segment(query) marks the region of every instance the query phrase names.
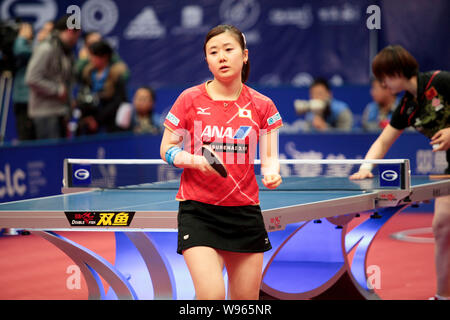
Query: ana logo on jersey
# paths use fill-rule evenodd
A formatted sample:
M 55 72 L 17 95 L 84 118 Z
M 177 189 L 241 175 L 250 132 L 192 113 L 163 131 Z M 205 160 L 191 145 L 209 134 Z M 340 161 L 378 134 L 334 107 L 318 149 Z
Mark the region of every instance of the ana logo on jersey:
M 205 135 L 206 136 L 210 138 L 216 137 L 217 138 L 222 138 L 226 137 L 232 139 L 243 139 L 248 136 L 248 135 L 251 131 L 251 126 L 240 126 L 234 133 L 232 127 L 222 127 L 206 125 L 201 135 L 202 139 Z

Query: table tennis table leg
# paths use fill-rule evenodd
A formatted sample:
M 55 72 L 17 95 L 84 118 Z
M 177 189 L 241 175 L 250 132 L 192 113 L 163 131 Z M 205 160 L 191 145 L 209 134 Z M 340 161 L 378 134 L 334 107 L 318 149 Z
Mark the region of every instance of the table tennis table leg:
M 377 211 L 377 215 L 368 219 L 356 227 L 348 233 L 345 238 L 345 248 L 347 261 L 351 251 L 355 249 L 351 266 L 350 274 L 353 280 L 367 292 L 373 292 L 374 286 L 371 282 L 371 275 L 366 274 L 368 270 L 367 259 L 368 253 L 375 237 L 383 226 L 391 217 L 405 209 L 409 204 L 399 206 L 382 208 Z
M 263 280 L 261 289 L 263 293 L 278 299 L 379 299 L 372 284 L 373 276 L 368 274 L 367 255 L 376 235 L 381 228 L 392 216 L 406 208 L 408 205 L 378 209 L 378 216 L 368 219 L 347 233 L 347 226 L 354 214 L 348 220 L 337 217 L 323 219 L 319 225 L 311 221 L 298 224 L 288 225 L 285 230 L 268 233 L 274 249 L 265 253 Z M 354 251 L 353 260 L 349 261 L 352 251 Z
M 157 248 L 149 235 L 143 232 L 115 232 L 116 244 L 116 251 L 115 266 L 111 265 L 108 261 L 86 248 L 56 233 L 48 231 L 32 231 L 32 233 L 45 239 L 60 249 L 76 263 L 84 277 L 88 287 L 88 298 L 105 300 L 116 299 L 176 299 L 175 281 L 169 264 Z M 99 275 L 110 285 L 110 290 L 106 293 Z
M 130 276 L 129 281 L 135 290 L 140 299 L 153 299 L 157 300 L 176 299 L 175 283 L 171 267 L 164 255 L 153 240 L 150 234 L 143 232 L 115 232 L 116 242 L 116 255 L 115 266 L 121 272 Z M 153 295 L 150 289 L 153 288 Z
M 105 299 L 106 295 L 99 275 L 109 284 L 116 294 L 119 299 L 129 300 L 133 300 L 137 299 L 136 293 L 125 277 L 113 266 L 102 257 L 74 242 L 56 233 L 48 231 L 32 231 L 32 233 L 41 237 L 52 243 L 61 250 L 77 264 L 85 278 L 88 288 L 88 299 Z

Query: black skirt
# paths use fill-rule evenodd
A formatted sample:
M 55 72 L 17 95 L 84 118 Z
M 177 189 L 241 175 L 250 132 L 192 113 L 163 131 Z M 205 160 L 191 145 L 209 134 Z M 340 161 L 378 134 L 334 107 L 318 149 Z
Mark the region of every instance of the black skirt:
M 178 244 L 177 253 L 182 254 L 182 251 L 195 246 L 207 246 L 217 249 L 235 252 L 244 252 L 248 253 L 257 252 L 265 252 L 272 248 L 267 234 L 259 205 L 239 206 L 217 206 L 191 200 L 179 202 L 178 223 Z

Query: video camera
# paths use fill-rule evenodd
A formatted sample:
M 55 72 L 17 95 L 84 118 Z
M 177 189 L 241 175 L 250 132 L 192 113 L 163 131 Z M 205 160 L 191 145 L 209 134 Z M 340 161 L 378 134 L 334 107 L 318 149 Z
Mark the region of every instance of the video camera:
M 4 71 L 9 71 L 14 72 L 15 68 L 15 65 L 13 51 L 14 42 L 17 36 L 18 32 L 20 28 L 20 20 L 9 20 L 5 21 L 0 21 L 0 74 Z
M 305 100 L 298 99 L 294 100 L 294 106 L 297 113 L 297 114 L 301 115 L 303 114 L 311 111 L 315 114 L 322 115 L 323 113 L 329 105 L 330 103 L 329 101 L 317 99 Z

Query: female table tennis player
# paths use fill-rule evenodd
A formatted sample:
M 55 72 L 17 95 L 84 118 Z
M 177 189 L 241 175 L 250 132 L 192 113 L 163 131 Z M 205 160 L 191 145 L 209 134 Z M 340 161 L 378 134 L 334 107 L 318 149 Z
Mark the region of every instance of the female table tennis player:
M 184 168 L 177 197 L 180 201 L 178 217 L 178 245 L 177 252 L 183 255 L 193 280 L 197 299 L 225 299 L 225 286 L 222 272 L 224 264 L 228 274 L 230 299 L 258 299 L 262 272 L 263 252 L 272 249 L 262 218 L 258 195 L 258 188 L 253 165 L 255 150 L 259 141 L 263 184 L 269 188 L 277 188 L 282 180 L 279 174 L 278 149 L 278 129 L 283 123 L 273 101 L 245 85 L 249 72 L 249 57 L 244 35 L 235 26 L 220 25 L 208 31 L 203 48 L 208 67 L 215 79 L 183 91 L 172 107 L 164 123 L 165 129 L 161 145 L 161 158 L 177 167 Z M 202 152 L 205 147 L 223 163 L 227 172 L 221 176 L 212 166 Z M 184 151 L 179 147 L 184 143 Z
M 446 157 L 449 165 L 444 174 L 450 174 L 450 72 L 442 71 L 419 73 L 419 65 L 413 56 L 406 50 L 400 46 L 388 46 L 378 53 L 372 64 L 373 73 L 381 82 L 395 94 L 405 91 L 404 96 L 394 112 L 390 122 L 370 148 L 365 159 L 382 159 L 389 149 L 405 128 L 411 126 L 429 138 L 434 151 L 446 151 Z M 432 225 L 435 238 L 435 254 L 437 278 L 437 299 L 450 299 L 450 196 L 436 197 L 434 216 Z M 363 164 L 358 172 L 353 175 L 350 179 L 361 179 L 373 177 L 370 164 Z

